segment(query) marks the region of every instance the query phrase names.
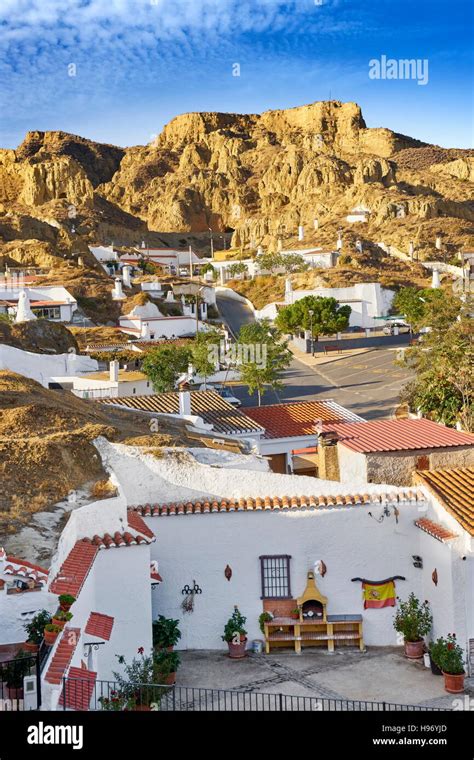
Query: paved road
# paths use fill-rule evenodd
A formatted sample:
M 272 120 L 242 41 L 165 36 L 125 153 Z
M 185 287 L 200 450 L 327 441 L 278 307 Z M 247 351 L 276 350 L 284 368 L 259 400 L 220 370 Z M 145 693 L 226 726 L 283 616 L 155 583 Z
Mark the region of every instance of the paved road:
M 364 418 L 371 419 L 391 416 L 399 401 L 400 390 L 410 378 L 410 373 L 394 364 L 396 350 L 378 349 L 366 353 L 340 359 L 323 365 L 317 369 L 311 369 L 294 359 L 282 377 L 284 388 L 278 394 L 273 391 L 265 392 L 262 404 L 274 404 L 283 401 L 332 399 Z M 245 304 L 220 295 L 217 298 L 218 309 L 235 336 L 241 325 L 254 321 L 252 310 Z M 249 396 L 246 387 L 235 387 L 235 394 L 242 402 L 242 406 L 253 406 L 258 404 L 256 395 Z

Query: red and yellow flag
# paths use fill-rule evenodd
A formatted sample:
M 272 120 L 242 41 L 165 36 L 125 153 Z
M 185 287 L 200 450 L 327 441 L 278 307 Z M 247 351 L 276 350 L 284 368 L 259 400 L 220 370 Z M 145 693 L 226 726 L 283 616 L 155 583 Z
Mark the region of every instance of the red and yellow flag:
M 381 608 L 391 606 L 395 606 L 396 602 L 396 598 L 395 585 L 393 580 L 389 580 L 381 583 L 375 583 L 363 582 L 362 586 L 363 590 L 364 608 Z

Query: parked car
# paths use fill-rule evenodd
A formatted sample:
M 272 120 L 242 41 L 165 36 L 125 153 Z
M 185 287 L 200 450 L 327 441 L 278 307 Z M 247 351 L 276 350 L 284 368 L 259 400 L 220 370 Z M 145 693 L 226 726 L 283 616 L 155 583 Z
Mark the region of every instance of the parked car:
M 182 277 L 188 277 L 189 275 L 189 270 L 185 267 L 180 267 L 179 270 L 179 275 Z
M 383 333 L 386 335 L 391 335 L 395 334 L 395 327 L 398 327 L 398 334 L 407 334 L 411 332 L 410 325 L 405 322 L 396 321 L 398 322 L 391 322 L 383 327 Z
M 200 386 L 200 390 L 214 390 L 223 398 L 229 403 L 233 406 L 237 408 L 241 406 L 241 402 L 233 393 L 231 388 L 227 386 L 220 384 L 207 384 L 207 386 L 203 385 Z

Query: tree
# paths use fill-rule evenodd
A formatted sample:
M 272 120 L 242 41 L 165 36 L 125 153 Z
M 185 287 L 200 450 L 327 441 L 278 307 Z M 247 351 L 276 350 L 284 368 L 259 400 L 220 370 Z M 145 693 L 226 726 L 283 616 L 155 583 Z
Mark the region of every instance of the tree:
M 281 256 L 282 260 L 281 265 L 284 269 L 286 273 L 303 272 L 308 270 L 309 266 L 302 255 L 296 254 L 288 254 Z
M 196 373 L 204 377 L 204 385 L 207 385 L 207 377 L 215 372 L 218 359 L 218 352 L 217 348 L 222 338 L 219 332 L 213 330 L 199 332 L 196 336 L 191 347 L 191 362 Z
M 397 312 L 401 313 L 416 331 L 424 327 L 429 327 L 442 329 L 451 325 L 456 318 L 460 311 L 461 303 L 458 298 L 441 289 L 407 287 L 401 289 L 394 298 L 393 305 Z
M 212 273 L 212 278 L 215 279 L 217 274 L 215 269 L 212 264 L 208 263 L 206 263 L 201 267 L 200 272 L 201 275 L 205 275 L 208 271 Z
M 348 325 L 351 312 L 351 307 L 347 305 L 340 306 L 335 298 L 308 296 L 280 309 L 275 322 L 278 328 L 285 333 L 294 334 L 304 330 L 310 330 L 312 339 L 322 334 L 333 334 L 344 330 Z
M 245 275 L 248 271 L 247 265 L 243 262 L 234 262 L 229 268 L 229 272 L 232 278 L 233 277 L 243 274 Z
M 262 255 L 257 258 L 257 262 L 261 273 L 263 271 L 272 273 L 278 269 L 283 268 L 283 260 L 284 258 L 281 253 L 277 252 L 273 253 L 267 253 Z
M 180 375 L 187 370 L 190 358 L 190 351 L 188 347 L 184 346 L 170 345 L 171 346 L 162 345 L 148 352 L 142 364 L 142 370 L 151 381 L 156 392 L 165 392 L 173 390 Z
M 458 421 L 464 429 L 470 432 L 474 431 L 474 374 L 472 370 L 474 363 L 474 350 L 472 336 L 472 325 L 469 317 L 457 320 L 447 329 L 437 328 L 424 335 L 422 341 L 416 346 L 407 350 L 403 362 L 407 366 L 415 370 L 416 375 L 414 380 L 408 383 L 402 391 L 401 397 L 414 410 L 418 409 L 426 416 L 449 426 L 455 426 Z
M 264 393 L 269 387 L 278 391 L 282 386 L 280 374 L 291 363 L 291 356 L 286 343 L 277 329 L 271 325 L 268 319 L 246 325 L 240 329 L 237 343 L 240 375 L 243 382 L 247 387 L 250 395 L 257 391 L 259 407 Z

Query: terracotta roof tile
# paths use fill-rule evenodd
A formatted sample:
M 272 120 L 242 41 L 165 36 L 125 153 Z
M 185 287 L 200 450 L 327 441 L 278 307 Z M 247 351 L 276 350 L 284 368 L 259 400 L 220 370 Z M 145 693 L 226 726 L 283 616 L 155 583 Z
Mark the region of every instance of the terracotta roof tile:
M 70 594 L 77 597 L 91 568 L 98 550 L 96 546 L 82 540 L 77 541 L 62 565 L 58 574 L 50 586 L 50 592 L 57 594 Z
M 350 424 L 331 424 L 329 428 L 337 433 L 340 441 L 345 447 L 361 453 L 414 450 L 460 446 L 474 446 L 474 435 L 458 431 L 427 419 L 384 419 Z
M 63 676 L 69 665 L 79 640 L 81 632 L 79 628 L 73 628 L 65 627 L 62 633 L 46 675 L 45 680 L 52 684 L 59 684 Z
M 474 537 L 474 467 L 446 469 L 416 472 L 415 479 L 417 483 L 425 486 L 435 498 L 439 500 L 447 510 L 470 535 Z
M 91 612 L 85 630 L 85 632 L 91 635 L 96 636 L 102 639 L 109 640 L 110 638 L 114 622 L 114 618 L 104 614 L 95 612 Z
M 208 390 L 209 391 L 190 391 L 191 401 L 191 414 L 202 418 L 208 424 L 212 424 L 215 432 L 240 434 L 253 433 L 263 433 L 263 428 L 244 412 L 236 409 L 216 392 Z M 140 396 L 105 398 L 99 399 L 97 403 L 109 404 L 161 414 L 179 415 L 179 392 L 172 392 Z
M 141 518 L 139 514 L 133 510 L 128 510 L 127 514 L 128 516 L 128 526 L 137 532 L 151 539 L 155 537 L 153 531 L 146 525 L 145 521 Z
M 401 503 L 411 501 L 424 501 L 425 497 L 419 489 L 398 489 L 387 495 L 382 493 L 362 494 L 344 494 L 336 495 L 264 497 L 214 500 L 210 502 L 205 500 L 196 500 L 185 505 L 176 503 L 135 506 L 134 510 L 139 514 L 150 517 L 171 516 L 182 514 L 206 514 L 210 513 L 243 511 L 252 512 L 263 510 L 275 511 L 280 510 L 337 508 L 390 502 Z
M 309 436 L 316 436 L 315 424 L 320 420 L 324 428 L 325 423 L 333 422 L 362 423 L 363 419 L 331 400 L 320 400 L 322 401 L 297 402 L 246 408 L 246 414 L 265 429 L 265 438 L 279 438 Z
M 416 526 L 433 537 L 442 542 L 448 541 L 457 537 L 456 535 L 441 525 L 426 518 L 422 518 L 414 522 Z
M 94 691 L 97 673 L 84 668 L 71 667 L 59 700 L 60 705 L 72 710 L 85 711 L 89 710 L 91 697 Z

